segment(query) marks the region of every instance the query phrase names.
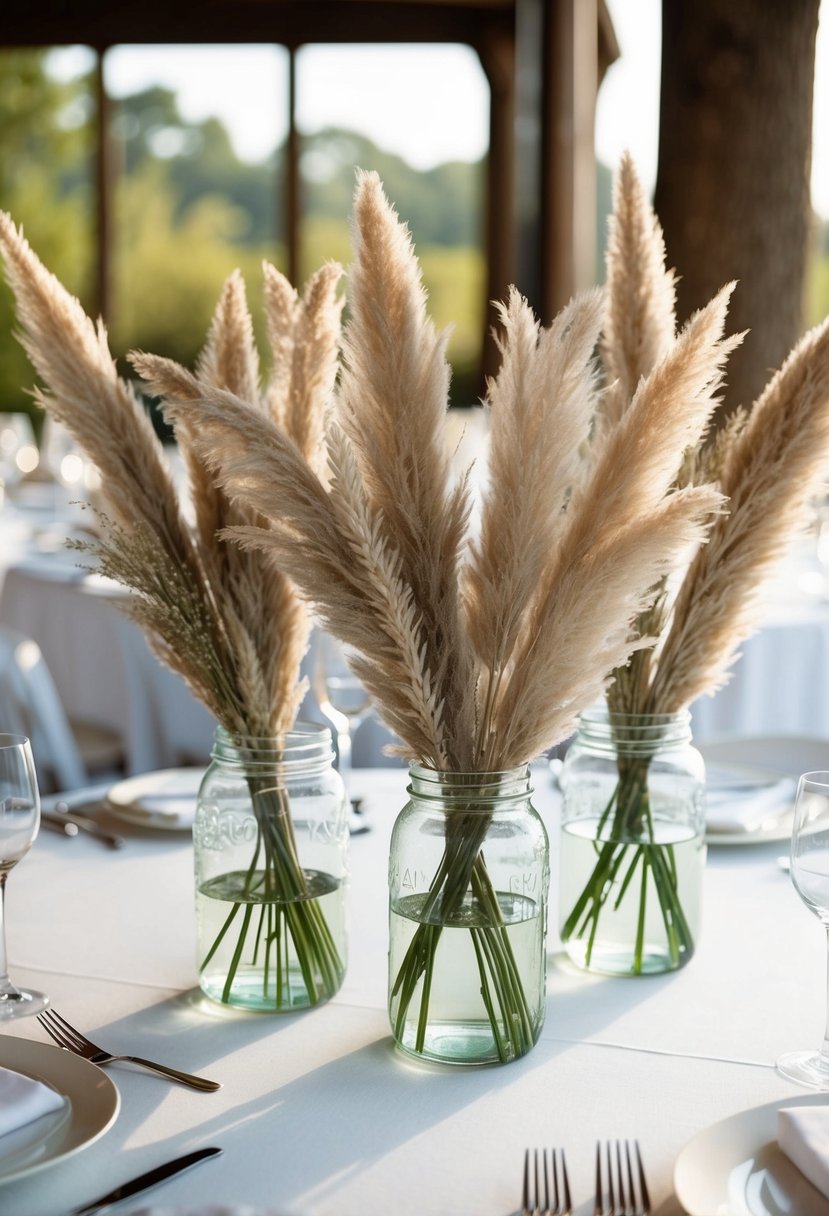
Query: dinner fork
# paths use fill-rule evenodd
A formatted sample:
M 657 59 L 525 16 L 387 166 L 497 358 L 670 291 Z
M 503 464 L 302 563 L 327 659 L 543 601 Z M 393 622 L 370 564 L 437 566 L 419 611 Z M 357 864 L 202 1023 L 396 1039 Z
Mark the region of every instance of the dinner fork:
M 572 1208 L 567 1171 L 563 1150 L 553 1148 L 550 1153 L 550 1169 L 548 1169 L 548 1150 L 533 1150 L 533 1167 L 531 1172 L 529 1148 L 525 1153 L 522 1210 L 515 1216 L 571 1216 Z
M 609 1140 L 606 1145 L 605 1156 L 606 1166 L 603 1180 L 601 1143 L 596 1144 L 596 1192 L 594 1216 L 650 1216 L 651 1206 L 638 1141 L 634 1141 L 636 1164 L 634 1168 L 630 1142 L 624 1141 L 625 1153 L 623 1162 L 621 1142 L 617 1140 L 615 1144 L 615 1153 Z
M 54 1010 L 48 1009 L 38 1015 L 38 1020 L 47 1033 L 59 1047 L 72 1052 L 100 1066 L 117 1061 L 129 1062 L 190 1087 L 202 1091 L 214 1091 L 220 1088 L 220 1084 L 146 1059 L 129 1055 L 113 1055 L 84 1036 Z

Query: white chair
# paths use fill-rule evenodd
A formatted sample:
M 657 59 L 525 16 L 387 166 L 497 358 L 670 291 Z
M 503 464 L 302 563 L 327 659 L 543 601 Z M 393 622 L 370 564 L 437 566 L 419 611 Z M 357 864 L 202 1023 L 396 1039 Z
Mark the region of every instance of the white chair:
M 37 643 L 16 631 L 0 625 L 0 731 L 27 735 L 31 741 L 39 782 L 43 791 L 70 790 L 89 784 L 92 777 L 118 773 L 122 768 L 122 749 L 120 739 L 104 728 L 88 724 L 70 724 Z

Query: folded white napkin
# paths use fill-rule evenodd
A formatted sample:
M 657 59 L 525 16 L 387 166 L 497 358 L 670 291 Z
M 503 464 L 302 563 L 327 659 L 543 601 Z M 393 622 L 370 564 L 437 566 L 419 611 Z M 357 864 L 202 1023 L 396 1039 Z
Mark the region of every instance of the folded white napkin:
M 708 784 L 706 791 L 706 827 L 709 832 L 756 832 L 766 821 L 782 814 L 793 806 L 796 790 L 796 782 L 787 777 L 771 784 L 754 788 L 748 787 Z
M 829 1105 L 804 1106 L 779 1108 L 777 1121 L 778 1143 L 780 1148 L 814 1186 L 829 1199 Z
M 0 1136 L 10 1133 L 39 1118 L 60 1109 L 64 1103 L 64 1098 L 50 1087 L 32 1078 L 5 1068 L 0 1067 Z

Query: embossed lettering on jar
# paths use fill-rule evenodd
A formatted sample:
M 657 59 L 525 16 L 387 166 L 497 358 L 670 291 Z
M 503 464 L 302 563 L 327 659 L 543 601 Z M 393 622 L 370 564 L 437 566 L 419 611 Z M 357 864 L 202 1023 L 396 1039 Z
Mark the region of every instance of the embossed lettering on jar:
M 347 959 L 346 904 L 348 840 L 346 805 L 342 783 L 335 769 L 329 730 L 301 726 L 279 738 L 234 737 L 218 727 L 210 765 L 201 784 L 194 828 L 194 841 L 200 987 L 208 996 L 225 1004 L 268 1012 L 291 1012 L 328 1000 L 341 986 Z

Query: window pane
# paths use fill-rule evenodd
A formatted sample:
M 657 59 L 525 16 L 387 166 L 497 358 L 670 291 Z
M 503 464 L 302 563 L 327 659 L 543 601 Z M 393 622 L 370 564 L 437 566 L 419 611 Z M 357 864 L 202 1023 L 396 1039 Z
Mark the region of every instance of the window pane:
M 477 397 L 485 298 L 485 274 L 482 247 L 484 194 L 483 160 L 488 148 L 489 88 L 476 54 L 463 46 L 406 45 L 346 46 L 321 45 L 302 48 L 297 57 L 297 122 L 302 135 L 301 177 L 303 215 L 301 257 L 303 278 L 328 257 L 348 263 L 351 257 L 348 229 L 356 167 L 377 170 L 394 205 L 412 232 L 430 298 L 429 311 L 438 326 L 454 325 L 448 354 L 454 365 L 453 402 L 471 405 Z
M 25 229 L 25 235 L 44 262 L 89 307 L 91 302 L 94 210 L 93 203 L 93 129 L 94 103 L 90 74 L 94 57 L 83 48 L 67 48 L 58 54 L 45 50 L 0 50 L 0 207 Z M 12 294 L 3 282 L 0 286 L 0 410 L 33 410 L 27 391 L 34 382 L 34 372 L 14 335 Z
M 281 150 L 287 126 L 287 52 L 280 47 L 125 46 L 112 49 L 105 57 L 105 82 L 113 102 L 112 145 L 116 176 L 113 242 L 112 343 L 119 355 L 136 346 L 192 364 L 202 346 L 224 279 L 236 266 L 243 272 L 262 350 L 261 261 L 267 259 L 284 268 L 281 195 Z

